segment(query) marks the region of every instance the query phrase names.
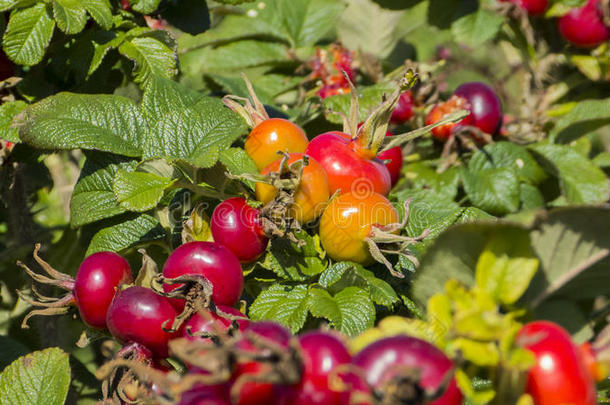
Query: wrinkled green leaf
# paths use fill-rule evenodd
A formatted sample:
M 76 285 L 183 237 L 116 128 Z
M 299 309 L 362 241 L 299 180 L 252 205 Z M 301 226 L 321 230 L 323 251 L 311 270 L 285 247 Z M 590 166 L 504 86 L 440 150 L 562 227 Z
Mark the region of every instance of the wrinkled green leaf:
M 15 116 L 26 108 L 28 106 L 24 101 L 19 100 L 11 102 L 6 102 L 0 105 L 0 139 L 2 139 L 13 142 L 20 142 L 17 128 L 11 128 L 12 123 Z
M 290 328 L 293 333 L 298 333 L 304 324 L 308 314 L 308 290 L 306 285 L 298 285 L 293 287 L 274 283 L 271 287 L 259 294 L 252 304 L 249 309 L 249 315 L 252 320 L 274 320 Z
M 310 289 L 310 311 L 313 316 L 328 319 L 334 327 L 349 336 L 355 336 L 372 327 L 373 327 L 375 319 L 375 308 L 368 292 L 358 287 L 348 287 L 332 297 L 325 289 Z
M 110 95 L 95 95 L 64 93 L 60 93 L 31 105 L 21 113 L 18 120 L 20 137 L 23 141 L 35 147 L 46 149 L 72 149 L 79 148 L 105 151 L 133 157 L 140 156 L 140 145 L 146 129 L 145 125 L 136 105 L 132 100 L 123 97 Z
M 103 228 L 94 235 L 87 250 L 86 256 L 101 251 L 112 251 L 117 252 L 135 245 L 156 240 L 163 239 L 166 235 L 158 220 L 149 215 L 143 214 L 132 219 L 128 219 L 123 222 Z
M 125 212 L 125 208 L 121 207 L 113 191 L 113 183 L 115 175 L 119 169 L 130 170 L 135 167 L 135 162 L 115 155 L 96 152 L 89 152 L 79 178 L 74 188 L 70 203 L 70 221 L 72 227 L 78 227 L 93 222 L 118 215 Z
M 143 212 L 156 206 L 163 196 L 165 190 L 173 184 L 175 180 L 150 173 L 126 171 L 119 169 L 115 175 L 114 180 L 113 190 L 119 204 L 124 208 L 130 211 Z
M 549 144 L 537 144 L 530 147 L 541 159 L 550 172 L 559 178 L 561 190 L 563 195 L 568 202 L 574 204 L 586 204 L 599 203 L 607 201 L 610 191 L 607 177 L 601 169 L 596 166 L 593 162 L 575 151 L 569 146 Z
M 59 348 L 51 348 L 35 352 L 19 358 L 6 368 L 0 375 L 0 405 L 63 405 L 67 395 L 70 382 L 70 368 L 68 355 Z
M 43 57 L 51 39 L 55 25 L 52 15 L 51 9 L 44 3 L 38 3 L 31 7 L 12 12 L 6 31 L 3 38 L 3 49 L 11 60 L 17 64 L 29 66 L 35 65 L 41 61 Z

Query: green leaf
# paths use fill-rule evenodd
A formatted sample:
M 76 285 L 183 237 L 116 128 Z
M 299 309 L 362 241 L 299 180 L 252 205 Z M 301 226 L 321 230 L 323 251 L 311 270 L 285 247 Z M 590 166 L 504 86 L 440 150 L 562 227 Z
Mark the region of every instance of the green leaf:
M 290 328 L 293 333 L 299 332 L 306 320 L 308 313 L 308 290 L 306 285 L 287 286 L 280 284 L 274 284 L 266 290 L 259 294 L 252 304 L 249 309 L 249 315 L 251 319 L 256 321 L 263 320 L 274 320 Z
M 80 0 L 81 3 L 97 24 L 104 29 L 107 30 L 111 29 L 113 24 L 112 13 L 110 2 L 107 0 Z
M 473 204 L 477 207 L 494 214 L 500 215 L 516 211 L 519 207 L 520 190 L 517 176 L 514 170 L 506 168 L 501 168 L 478 170 L 467 169 L 463 168 L 461 172 L 465 191 Z
M 162 42 L 152 37 L 136 37 L 121 44 L 118 49 L 120 53 L 134 62 L 135 81 L 145 85 L 154 75 L 169 78 L 173 78 L 177 73 L 177 57 L 173 49 L 172 49 Z
M 140 144 L 146 130 L 142 117 L 135 103 L 131 100 L 123 97 L 111 95 L 95 95 L 64 93 L 60 93 L 31 105 L 20 114 L 18 126 L 21 140 L 35 147 L 46 149 L 74 149 L 79 148 L 100 150 L 132 157 L 141 156 Z
M 164 115 L 171 115 L 177 110 L 187 109 L 205 97 L 201 94 L 174 81 L 161 77 L 154 77 L 149 83 L 144 92 L 142 99 L 141 109 L 147 120 L 154 122 Z
M 339 16 L 345 7 L 340 1 L 332 0 L 280 0 L 278 3 L 284 18 L 284 26 L 290 37 L 294 47 L 301 47 L 309 45 L 314 45 L 317 41 L 325 36 L 336 24 Z
M 103 228 L 94 235 L 88 248 L 86 254 L 87 256 L 100 251 L 112 251 L 117 252 L 127 248 L 135 246 L 139 244 L 165 238 L 166 235 L 158 220 L 149 215 L 143 214 L 120 223 Z
M 70 203 L 70 221 L 72 227 L 79 227 L 86 224 L 125 213 L 125 208 L 121 207 L 113 191 L 113 183 L 115 175 L 119 170 L 132 170 L 135 166 L 135 162 L 119 156 L 97 152 L 87 152 L 87 157 L 79 178 L 74 188 Z
M 195 75 L 204 73 L 214 73 L 225 74 L 228 72 L 240 72 L 247 68 L 262 66 L 284 64 L 287 62 L 286 55 L 286 47 L 282 44 L 277 43 L 251 40 L 244 40 L 213 48 L 211 47 L 204 47 L 185 53 L 180 56 L 180 66 L 184 73 L 191 75 Z
M 548 214 L 548 219 L 533 230 L 531 236 L 533 250 L 539 258 L 541 271 L 535 278 L 527 295 L 527 301 L 536 306 L 549 297 L 564 297 L 571 300 L 582 299 L 590 299 L 610 293 L 610 275 L 607 270 L 610 263 L 610 235 L 608 231 L 610 224 L 610 209 L 599 207 L 589 208 L 563 208 L 552 211 Z
M 86 10 L 79 0 L 53 0 L 53 10 L 54 18 L 59 29 L 68 34 L 74 34 L 78 33 L 84 29 L 87 19 Z
M 114 49 L 120 45 L 125 39 L 125 34 L 121 32 L 109 31 L 104 31 L 102 32 L 94 32 L 90 40 L 90 44 L 93 48 L 93 50 L 89 68 L 87 74 L 89 76 L 93 74 L 101 65 L 105 57 L 111 49 Z
M 43 57 L 51 39 L 55 25 L 50 8 L 43 3 L 39 3 L 31 7 L 14 11 L 11 14 L 7 28 L 3 38 L 3 49 L 11 60 L 17 64 L 22 65 L 31 66 L 40 62 Z
M 151 135 L 147 137 L 144 149 L 144 158 L 155 158 L 164 157 L 171 160 L 180 159 L 199 167 L 212 167 L 218 159 L 221 151 L 229 148 L 233 141 L 245 132 L 245 122 L 236 114 L 224 106 L 220 99 L 208 97 L 204 97 L 188 108 L 182 108 L 178 105 L 171 109 L 167 109 L 163 115 L 157 115 L 154 122 L 154 126 L 151 130 Z
M 232 175 L 253 174 L 259 174 L 256 165 L 243 149 L 239 148 L 229 148 L 229 149 L 222 151 L 219 158 L 220 162 L 225 166 Z M 248 180 L 244 182 L 249 185 L 253 190 L 255 183 Z
M 445 199 L 452 200 L 456 197 L 460 180 L 459 175 L 459 170 L 456 168 L 449 168 L 441 173 L 437 173 L 435 165 L 425 162 L 420 162 L 406 165 L 404 170 L 406 179 L 414 189 L 421 190 L 432 190 L 439 194 L 445 195 Z M 399 200 L 403 201 L 408 198 L 410 192 L 399 190 L 396 194 Z
M 610 168 L 610 152 L 602 152 L 597 155 L 593 160 L 593 161 L 598 167 L 603 168 Z
M 357 49 L 382 58 L 387 57 L 394 48 L 399 39 L 398 32 L 398 24 L 404 11 L 393 11 L 382 8 L 377 4 L 369 0 L 353 0 L 348 2 L 348 6 L 342 15 L 337 26 L 338 35 L 347 48 L 356 50 Z
M 149 14 L 155 11 L 158 7 L 161 1 L 162 0 L 131 0 L 130 3 L 131 7 L 136 11 L 143 14 Z
M 542 303 L 535 309 L 534 314 L 535 319 L 545 320 L 554 322 L 562 326 L 569 332 L 576 343 L 581 344 L 593 338 L 594 332 L 588 322 L 587 316 L 583 312 L 576 302 L 568 300 L 549 300 Z
M 0 405 L 32 405 L 36 404 L 53 405 L 63 405 L 67 395 L 70 383 L 70 368 L 68 355 L 59 348 L 51 348 L 35 352 L 19 358 L 6 368 L 0 375 Z
M 424 306 L 430 297 L 438 293 L 444 293 L 445 283 L 452 278 L 468 287 L 474 286 L 475 276 L 474 272 L 480 255 L 483 251 L 489 240 L 505 233 L 511 235 L 515 232 L 527 232 L 518 225 L 499 222 L 488 222 L 468 223 L 454 226 L 441 234 L 426 251 L 421 260 L 421 264 L 416 273 L 412 286 L 412 298 L 420 305 Z
M 272 241 L 270 248 L 263 261 L 258 263 L 264 268 L 272 271 L 280 277 L 287 280 L 301 281 L 314 276 L 322 272 L 326 267 L 327 261 L 321 257 L 318 237 L 313 237 L 302 231 L 301 231 L 295 235 L 306 243 L 300 247 L 286 238 L 278 238 Z
M 476 12 L 479 5 L 477 0 L 445 1 L 447 0 L 428 0 L 428 20 L 429 24 L 442 29 L 451 27 L 454 22 L 462 17 Z
M 477 151 L 473 156 L 469 163 L 470 170 L 482 170 L 496 168 L 508 168 L 514 170 L 520 180 L 534 185 L 538 184 L 548 176 L 528 151 L 525 147 L 509 142 L 497 142 L 486 146 L 481 150 Z
M 367 291 L 357 287 L 348 287 L 332 297 L 326 290 L 314 288 L 310 290 L 309 310 L 313 316 L 327 319 L 331 322 L 332 326 L 349 336 L 355 336 L 374 326 L 375 316 L 375 308 Z
M 18 100 L 11 102 L 6 102 L 0 105 L 0 138 L 15 143 L 20 142 L 17 128 L 11 128 L 12 123 L 15 116 L 26 108 L 28 106 L 24 101 Z
M 465 43 L 472 46 L 480 45 L 486 41 L 494 38 L 499 31 L 505 19 L 500 14 L 484 9 L 480 9 L 473 13 L 469 14 L 455 21 L 450 28 L 457 41 Z
M 10 10 L 15 7 L 19 4 L 21 0 L 0 0 L 0 11 L 2 11 L 2 12 Z
M 521 210 L 529 210 L 539 208 L 544 208 L 545 204 L 544 197 L 541 192 L 537 187 L 530 184 L 524 183 L 520 183 L 520 192 Z
M 349 262 L 338 262 L 329 267 L 320 275 L 319 284 L 324 288 L 328 289 L 338 284 L 342 286 L 353 286 L 360 287 L 368 291 L 372 299 L 377 305 L 390 306 L 400 301 L 396 293 L 390 284 L 381 279 L 377 278 L 374 273 L 366 269 L 360 264 Z
M 117 171 L 114 180 L 113 190 L 116 197 L 121 206 L 129 211 L 142 212 L 150 209 L 156 206 L 163 196 L 165 190 L 169 187 L 177 180 L 164 177 L 161 177 L 151 173 L 135 172 L 126 171 L 121 169 Z
M 561 143 L 568 143 L 575 139 L 586 135 L 600 128 L 610 124 L 610 98 L 602 100 L 587 100 L 579 102 L 564 116 L 557 122 L 550 134 L 551 139 Z
M 528 287 L 538 268 L 538 259 L 534 256 L 530 246 L 528 234 L 522 231 L 515 230 L 497 235 L 489 240 L 479 258 L 476 266 L 475 275 L 477 287 L 490 293 L 493 298 L 504 304 L 510 305 L 514 303 L 521 297 Z
M 560 185 L 562 193 L 568 203 L 577 204 L 588 204 L 601 203 L 607 201 L 610 191 L 608 181 L 604 172 L 591 161 L 568 146 L 549 144 L 535 144 L 530 147 L 541 159 L 550 172 L 559 178 Z
M 372 110 L 379 105 L 383 96 L 391 93 L 396 88 L 392 84 L 386 83 L 382 83 L 373 86 L 363 87 L 358 89 L 359 110 L 359 118 L 362 122 Z M 327 120 L 334 123 L 342 123 L 342 116 L 330 112 L 338 112 L 348 115 L 350 107 L 350 94 L 326 97 L 323 101 Z

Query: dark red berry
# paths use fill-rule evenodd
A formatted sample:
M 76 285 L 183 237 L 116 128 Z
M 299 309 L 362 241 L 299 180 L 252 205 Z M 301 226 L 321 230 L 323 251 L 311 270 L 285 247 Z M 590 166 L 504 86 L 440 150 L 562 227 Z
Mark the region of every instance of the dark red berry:
M 413 93 L 409 90 L 402 93 L 394 110 L 391 116 L 390 122 L 394 124 L 401 125 L 405 123 L 411 119 L 414 114 L 413 110 L 414 104 L 414 100 Z
M 205 338 L 194 336 L 192 334 L 203 333 L 209 333 L 215 335 L 219 332 L 219 329 L 223 331 L 228 329 L 231 325 L 232 321 L 219 315 L 207 311 L 203 314 L 197 313 L 193 314 L 185 324 L 181 330 L 181 336 L 191 340 L 209 340 Z M 236 316 L 245 317 L 240 311 L 234 308 L 221 305 L 217 305 L 217 309 L 227 314 Z M 239 330 L 243 331 L 249 326 L 250 322 L 246 320 L 238 320 L 237 322 Z
M 187 274 L 203 276 L 210 282 L 213 288 L 212 299 L 215 304 L 232 306 L 236 304 L 242 293 L 244 280 L 240 263 L 236 256 L 228 249 L 219 243 L 194 241 L 184 244 L 175 249 L 168 258 L 163 268 L 163 276 L 167 278 L 176 278 Z M 171 302 L 177 310 L 181 311 L 184 307 L 185 301 L 181 299 L 171 298 Z M 168 293 L 180 285 L 164 285 L 164 290 Z
M 268 239 L 265 235 L 260 223 L 258 210 L 248 205 L 245 199 L 240 197 L 236 197 L 225 200 L 216 207 L 211 218 L 211 230 L 215 241 L 225 246 L 235 254 L 241 262 L 246 263 L 252 262 L 259 258 L 265 250 L 268 243 Z
M 610 27 L 605 25 L 604 23 L 600 0 L 588 0 L 586 4 L 580 8 L 575 8 L 559 19 L 558 24 L 559 31 L 564 38 L 575 46 L 587 48 L 591 47 L 595 47 L 610 39 Z
M 378 154 L 378 159 L 385 161 L 385 165 L 390 173 L 392 187 L 394 187 L 400 179 L 403 165 L 403 155 L 401 147 L 397 146 L 397 147 L 392 148 Z
M 121 284 L 127 284 L 133 281 L 131 270 L 128 262 L 115 252 L 98 252 L 87 257 L 81 264 L 76 275 L 73 293 L 82 319 L 88 325 L 95 328 L 105 328 L 107 311 L 115 295 L 117 287 Z
M 332 390 L 330 384 L 331 373 L 339 366 L 350 362 L 351 357 L 345 345 L 335 334 L 329 332 L 313 331 L 302 335 L 299 339 L 303 361 L 303 371 L 302 380 L 295 389 L 287 389 L 282 391 L 277 405 L 341 405 L 343 393 Z
M 256 382 L 247 382 L 241 388 L 237 405 L 266 405 L 274 403 L 277 393 L 277 389 L 272 383 Z M 288 349 L 290 340 L 292 336 L 289 330 L 275 322 L 263 321 L 253 323 L 249 326 L 248 333 L 252 333 L 272 341 L 281 347 Z M 238 378 L 244 375 L 254 375 L 261 376 L 268 371 L 264 364 L 254 361 L 239 364 L 235 373 L 234 377 Z M 242 340 L 239 345 L 240 350 L 255 352 L 259 350 L 248 340 Z
M 508 1 L 515 4 L 521 8 L 527 11 L 528 14 L 532 16 L 539 16 L 545 13 L 547 9 L 549 4 L 549 0 L 500 0 L 504 2 Z
M 227 384 L 220 384 L 222 385 L 206 386 L 197 386 L 183 393 L 177 405 L 231 405 L 229 392 L 229 388 Z
M 365 380 L 369 387 L 379 389 L 397 377 L 408 368 L 419 371 L 420 378 L 418 383 L 423 389 L 432 390 L 439 388 L 448 373 L 452 371 L 453 365 L 450 359 L 436 347 L 425 341 L 409 336 L 396 336 L 378 340 L 366 347 L 353 358 L 352 363 L 363 371 Z M 431 405 L 462 405 L 462 395 L 457 386 L 455 379 L 451 379 L 443 395 L 438 399 L 429 403 Z
M 502 122 L 502 106 L 499 98 L 492 88 L 485 84 L 480 82 L 469 82 L 461 85 L 455 90 L 454 94 L 467 100 L 470 107 L 471 115 L 474 125 L 482 131 L 488 134 L 494 134 L 500 129 Z
M 178 313 L 165 297 L 158 295 L 150 289 L 138 286 L 132 286 L 117 293 L 108 310 L 106 321 L 108 329 L 113 336 L 121 342 L 133 342 L 141 344 L 148 348 L 158 357 L 168 357 L 168 342 L 174 335 L 166 332 L 162 328 L 163 323 L 167 321 L 170 325 Z

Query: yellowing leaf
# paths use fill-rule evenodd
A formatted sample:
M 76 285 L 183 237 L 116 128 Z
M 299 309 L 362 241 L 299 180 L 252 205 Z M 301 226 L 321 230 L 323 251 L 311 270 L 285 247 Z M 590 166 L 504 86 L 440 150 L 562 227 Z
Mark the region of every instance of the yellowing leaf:
M 453 340 L 447 348 L 447 351 L 450 357 L 457 357 L 459 352 L 465 360 L 482 367 L 491 366 L 496 366 L 499 362 L 500 358 L 497 346 L 493 343 L 485 343 L 463 338 L 459 338 L 454 340 Z
M 526 232 L 515 229 L 498 234 L 492 237 L 481 254 L 477 263 L 475 276 L 477 287 L 490 293 L 495 299 L 504 304 L 512 304 L 518 300 L 528 287 L 538 268 L 538 260 L 531 251 L 529 238 Z

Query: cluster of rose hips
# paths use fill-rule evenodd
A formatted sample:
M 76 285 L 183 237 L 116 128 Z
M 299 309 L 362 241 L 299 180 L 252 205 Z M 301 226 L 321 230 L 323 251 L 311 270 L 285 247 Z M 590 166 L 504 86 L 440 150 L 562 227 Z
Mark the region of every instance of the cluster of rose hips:
M 166 260 L 162 273 L 167 282 L 181 276 L 203 276 L 212 286 L 212 306 L 193 313 L 174 331 L 169 327 L 192 302 L 187 299 L 171 298 L 145 287 L 133 285 L 132 273 L 126 260 L 114 252 L 101 252 L 90 255 L 82 263 L 74 279 L 56 271 L 38 257 L 38 246 L 33 255 L 46 271 L 49 277 L 28 271 L 38 281 L 63 287 L 71 292 L 54 303 L 44 302 L 48 308 L 75 303 L 84 322 L 93 328 L 108 329 L 114 338 L 124 345 L 115 358 L 99 370 L 99 377 L 108 377 L 114 369 L 123 367 L 122 379 L 128 376 L 128 384 L 118 385 L 124 390 L 117 398 L 177 403 L 183 405 L 245 405 L 272 404 L 285 405 L 414 404 L 459 405 L 464 401 L 454 376 L 456 365 L 440 350 L 426 341 L 405 335 L 380 338 L 356 353 L 350 352 L 347 338 L 335 331 L 310 331 L 296 337 L 280 324 L 267 321 L 251 322 L 233 306 L 240 297 L 243 281 L 238 260 L 230 251 L 218 243 L 190 242 L 179 247 Z M 591 345 L 576 346 L 567 332 L 552 322 L 537 321 L 525 325 L 516 337 L 516 344 L 532 352 L 536 361 L 529 372 L 525 389 L 538 405 L 553 405 L 565 402 L 578 405 L 594 405 L 596 396 L 595 381 L 603 375 Z M 185 364 L 187 370 L 180 374 L 166 361 L 169 355 Z M 163 289 L 170 294 L 181 285 L 165 284 Z
M 582 7 L 574 8 L 566 14 L 558 19 L 558 29 L 563 38 L 575 46 L 586 48 L 592 48 L 602 44 L 610 39 L 610 26 L 605 24 L 601 0 L 588 0 Z M 504 2 L 511 2 L 523 9 L 530 15 L 537 16 L 544 14 L 548 8 L 550 0 L 500 0 Z
M 503 118 L 501 101 L 492 88 L 482 82 L 469 82 L 459 86 L 447 101 L 437 103 L 429 112 L 426 117 L 426 124 L 430 125 L 439 122 L 450 114 L 459 110 L 467 110 L 471 113 L 457 123 L 451 123 L 438 126 L 432 129 L 432 133 L 435 138 L 444 141 L 461 131 L 467 131 L 478 141 L 482 141 L 485 134 L 492 136 L 497 134 L 501 129 Z
M 321 99 L 331 96 L 349 93 L 351 91 L 349 81 L 356 81 L 357 71 L 354 67 L 354 53 L 340 44 L 333 43 L 327 49 L 317 48 L 315 56 L 308 64 L 312 72 L 307 79 L 320 81 L 320 88 L 316 93 Z
M 375 233 L 395 233 L 400 229 L 394 226 L 400 222 L 398 213 L 386 197 L 400 178 L 403 161 L 402 149 L 397 146 L 384 151 L 379 150 L 385 138 L 388 121 L 396 125 L 403 124 L 413 117 L 413 94 L 409 90 L 401 92 L 397 91 L 387 103 L 385 122 L 371 119 L 342 131 L 332 131 L 315 136 L 311 141 L 299 126 L 285 119 L 269 117 L 254 93 L 250 94 L 251 99 L 245 107 L 235 102 L 231 96 L 225 97 L 225 103 L 243 116 L 252 128 L 243 148 L 259 169 L 260 175 L 255 190 L 256 199 L 264 206 L 259 209 L 250 207 L 242 197 L 229 199 L 218 205 L 211 217 L 211 228 L 214 240 L 227 246 L 245 263 L 255 261 L 265 251 L 269 238 L 282 234 L 286 218 L 300 228 L 320 218 L 319 231 L 321 243 L 333 260 L 348 260 L 364 264 L 373 263 L 369 244 L 375 240 Z

